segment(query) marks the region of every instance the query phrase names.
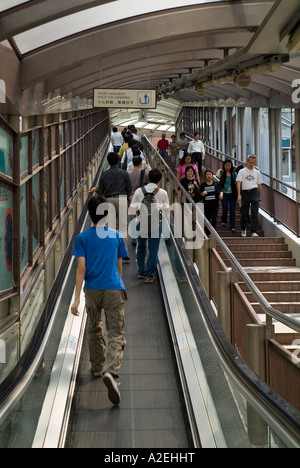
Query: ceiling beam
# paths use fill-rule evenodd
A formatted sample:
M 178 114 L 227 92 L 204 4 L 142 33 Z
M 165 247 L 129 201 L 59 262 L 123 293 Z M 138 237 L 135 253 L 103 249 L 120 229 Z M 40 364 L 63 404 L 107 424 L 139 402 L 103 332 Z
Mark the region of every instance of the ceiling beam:
M 214 49 L 214 41 L 207 41 L 205 35 L 216 31 L 220 32 L 229 29 L 234 30 L 237 18 L 242 18 L 239 22 L 238 28 L 249 28 L 260 24 L 271 4 L 262 4 L 258 13 L 256 4 L 238 4 L 234 5 L 225 3 L 212 4 L 205 9 L 183 10 L 180 15 L 168 12 L 164 13 L 149 15 L 145 18 L 140 17 L 109 26 L 102 27 L 98 30 L 74 37 L 47 48 L 39 50 L 23 58 L 21 65 L 21 77 L 23 89 L 53 77 L 57 74 L 66 71 L 98 57 L 108 56 L 117 51 L 144 46 L 154 43 L 160 44 L 167 39 L 171 41 L 187 34 L 192 35 L 199 34 L 198 40 L 193 43 L 192 51 L 205 48 Z M 253 24 L 255 16 L 258 24 Z M 155 28 L 152 27 L 155 20 Z M 215 37 L 219 36 L 215 32 Z

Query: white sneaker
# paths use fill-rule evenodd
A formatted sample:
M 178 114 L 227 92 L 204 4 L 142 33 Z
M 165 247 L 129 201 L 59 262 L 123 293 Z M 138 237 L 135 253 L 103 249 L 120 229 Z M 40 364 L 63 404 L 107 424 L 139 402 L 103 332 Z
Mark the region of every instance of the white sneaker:
M 242 230 L 241 233 L 242 238 L 243 237 L 247 237 L 247 230 Z
M 260 236 L 256 233 L 252 233 L 251 237 L 255 238 Z
M 118 387 L 118 385 L 112 375 L 108 373 L 106 373 L 103 378 L 103 381 L 106 386 L 108 390 L 108 396 L 110 400 L 114 405 L 118 406 L 120 403 L 120 393 Z

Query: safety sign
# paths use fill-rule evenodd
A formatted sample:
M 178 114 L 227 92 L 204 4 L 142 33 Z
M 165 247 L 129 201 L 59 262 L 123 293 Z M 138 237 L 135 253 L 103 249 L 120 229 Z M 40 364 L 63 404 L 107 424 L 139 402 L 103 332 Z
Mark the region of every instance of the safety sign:
M 111 89 L 94 89 L 94 108 L 124 108 L 128 109 L 132 108 L 155 109 L 157 104 L 156 90 L 133 90 Z

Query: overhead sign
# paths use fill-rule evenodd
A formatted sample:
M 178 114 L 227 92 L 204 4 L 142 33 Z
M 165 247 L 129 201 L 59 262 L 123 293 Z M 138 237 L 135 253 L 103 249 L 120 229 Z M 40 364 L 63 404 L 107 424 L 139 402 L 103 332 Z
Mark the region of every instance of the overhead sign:
M 132 108 L 155 109 L 156 107 L 156 90 L 137 90 L 107 89 L 94 89 L 94 107 L 97 108 L 124 108 L 128 109 Z

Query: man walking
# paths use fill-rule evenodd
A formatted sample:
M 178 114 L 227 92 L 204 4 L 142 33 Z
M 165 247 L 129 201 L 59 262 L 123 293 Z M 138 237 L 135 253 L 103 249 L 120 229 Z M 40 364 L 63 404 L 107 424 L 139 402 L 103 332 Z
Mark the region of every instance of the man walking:
M 117 127 L 114 127 L 111 136 L 111 141 L 115 153 L 119 153 L 120 150 L 124 142 L 122 134 L 119 132 Z
M 259 208 L 262 201 L 262 188 L 263 180 L 260 171 L 255 168 L 257 157 L 254 155 L 249 155 L 247 163 L 247 167 L 239 171 L 237 179 L 238 202 L 242 203 L 241 216 L 241 221 L 242 237 L 247 237 L 247 222 L 249 215 L 249 210 L 251 205 L 252 225 L 252 237 L 258 237 L 259 215 Z
M 159 153 L 165 161 L 167 159 L 168 155 L 169 146 L 169 142 L 166 138 L 166 134 L 162 134 L 162 136 L 161 140 L 158 141 L 157 145 L 157 149 Z
M 119 233 L 106 227 L 108 211 L 108 202 L 104 197 L 96 195 L 88 202 L 88 210 L 93 223 L 93 227 L 82 233 L 76 238 L 73 255 L 78 258 L 78 265 L 76 279 L 75 299 L 70 311 L 75 316 L 79 316 L 80 297 L 84 279 L 85 283 L 84 289 L 88 319 L 88 332 L 91 367 L 92 374 L 96 377 L 103 377 L 103 381 L 107 388 L 110 401 L 117 406 L 120 402 L 120 393 L 115 379 L 119 377 L 122 359 L 126 343 L 124 335 L 124 323 L 126 296 L 125 288 L 122 278 L 122 259 L 128 255 L 123 238 Z M 109 341 L 107 348 L 103 331 L 102 314 L 102 308 L 105 312 L 108 337 Z
M 138 276 L 139 279 L 144 279 L 146 284 L 152 284 L 155 280 L 155 273 L 158 262 L 158 254 L 162 229 L 162 222 L 159 213 L 169 209 L 169 200 L 167 192 L 159 187 L 163 175 L 159 169 L 153 169 L 149 174 L 149 184 L 144 187 L 137 189 L 135 193 L 131 204 L 129 213 L 132 215 L 138 214 L 138 220 L 140 227 L 137 229 L 139 232 L 137 252 Z M 146 198 L 150 200 L 150 205 L 147 207 L 145 202 Z M 148 243 L 148 259 L 146 263 L 147 245 Z M 151 225 L 149 230 L 149 220 Z M 151 207 L 151 199 L 153 203 Z
M 192 162 L 198 166 L 199 174 L 201 176 L 203 161 L 205 157 L 205 148 L 203 143 L 200 138 L 200 135 L 197 131 L 194 135 L 194 139 L 189 145 L 188 150 L 188 154 L 190 154 L 192 158 Z
M 110 153 L 107 158 L 110 168 L 110 169 L 102 174 L 100 181 L 99 187 L 93 187 L 90 192 L 91 193 L 98 192 L 99 195 L 103 195 L 111 205 L 111 209 L 109 214 L 108 225 L 119 231 L 125 240 L 125 244 L 127 243 L 128 233 L 128 199 L 131 203 L 132 197 L 132 187 L 128 172 L 118 168 L 119 157 L 117 153 Z M 129 257 L 126 257 L 123 262 L 128 262 L 130 261 Z

